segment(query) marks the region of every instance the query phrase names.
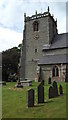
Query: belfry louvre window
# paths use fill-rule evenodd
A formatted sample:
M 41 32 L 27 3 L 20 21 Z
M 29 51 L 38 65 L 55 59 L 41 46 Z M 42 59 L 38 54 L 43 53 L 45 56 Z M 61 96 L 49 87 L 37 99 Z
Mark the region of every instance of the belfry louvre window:
M 39 29 L 39 24 L 36 20 L 33 24 L 33 31 L 38 31 Z
M 54 66 L 52 70 L 52 77 L 58 77 L 59 75 L 59 68 L 56 66 Z
M 35 53 L 39 52 L 38 51 L 38 49 L 35 49 Z

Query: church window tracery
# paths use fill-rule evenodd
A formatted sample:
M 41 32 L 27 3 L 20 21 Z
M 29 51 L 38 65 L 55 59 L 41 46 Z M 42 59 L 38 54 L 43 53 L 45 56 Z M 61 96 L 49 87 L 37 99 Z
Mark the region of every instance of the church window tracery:
M 59 75 L 59 70 L 58 66 L 54 66 L 52 69 L 52 77 L 58 77 Z
M 38 31 L 39 29 L 39 24 L 36 20 L 33 24 L 33 31 Z

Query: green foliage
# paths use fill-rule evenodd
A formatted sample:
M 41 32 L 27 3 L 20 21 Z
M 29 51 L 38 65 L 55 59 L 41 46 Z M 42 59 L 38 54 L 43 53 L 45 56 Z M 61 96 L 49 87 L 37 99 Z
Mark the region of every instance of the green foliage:
M 7 83 L 7 85 L 5 86 L 3 86 L 2 93 L 2 114 L 3 118 L 66 118 L 66 84 L 68 87 L 68 83 L 64 83 L 64 82 L 61 83 L 63 88 L 63 93 L 64 93 L 63 95 L 56 98 L 48 99 L 48 93 L 49 85 L 45 83 L 44 90 L 45 94 L 44 92 L 45 98 L 45 103 L 41 104 L 37 104 L 37 86 L 40 84 L 36 82 L 36 84 L 33 80 L 33 84 L 32 87 L 25 87 L 21 89 L 14 88 L 14 85 L 17 83 Z M 31 88 L 33 88 L 35 91 L 35 107 L 31 108 L 27 108 L 27 100 L 26 98 L 27 94 L 27 90 Z M 60 82 L 59 84 L 58 82 L 58 88 L 59 86 Z
M 20 49 L 17 48 L 19 47 L 14 47 L 12 48 L 2 52 L 2 77 L 3 75 L 2 79 L 7 81 L 8 79 L 9 74 L 12 73 L 17 73 L 17 67 L 19 62 L 20 54 Z

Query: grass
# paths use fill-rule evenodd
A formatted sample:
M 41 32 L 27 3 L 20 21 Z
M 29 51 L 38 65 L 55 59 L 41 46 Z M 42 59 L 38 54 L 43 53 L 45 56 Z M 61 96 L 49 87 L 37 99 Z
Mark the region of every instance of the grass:
M 63 88 L 63 92 L 64 92 L 63 96 L 60 96 L 56 98 L 50 99 L 48 99 L 48 90 L 49 86 L 46 82 L 44 89 L 45 95 L 44 93 L 45 97 L 45 103 L 41 104 L 38 105 L 37 102 L 37 86 L 40 84 L 36 82 L 36 84 L 33 80 L 33 84 L 32 87 L 25 87 L 21 89 L 14 88 L 14 87 L 16 83 L 10 82 L 9 84 L 8 82 L 6 86 L 3 86 L 2 91 L 2 118 L 66 118 L 66 84 L 68 83 L 63 82 L 61 83 Z M 27 101 L 26 97 L 27 91 L 29 88 L 33 88 L 35 91 L 35 107 L 31 108 L 27 108 Z M 59 88 L 59 84 L 58 82 L 58 86 Z
M 0 86 L 0 120 L 2 117 L 2 86 Z

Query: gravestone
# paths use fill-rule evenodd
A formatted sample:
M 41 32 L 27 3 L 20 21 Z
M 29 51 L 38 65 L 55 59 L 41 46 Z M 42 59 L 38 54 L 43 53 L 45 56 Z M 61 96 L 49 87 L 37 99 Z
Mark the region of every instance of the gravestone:
M 27 107 L 34 107 L 34 91 L 35 90 L 31 89 L 27 91 Z
M 54 97 L 57 97 L 58 95 L 58 91 L 57 82 L 55 81 L 53 81 L 53 85 Z
M 51 84 L 51 77 L 49 77 L 48 82 L 48 84 Z
M 60 95 L 63 95 L 63 89 L 61 84 L 60 83 L 59 89 Z
M 44 87 L 44 80 L 42 80 L 41 83 Z
M 42 78 L 42 68 L 40 66 L 39 71 L 38 78 L 38 82 L 41 82 Z
M 40 83 L 40 84 L 37 88 L 37 103 L 44 103 L 44 87 L 42 83 Z
M 52 85 L 51 87 L 50 85 L 48 95 L 49 99 L 54 97 L 54 93 Z
M 66 73 L 65 78 L 65 82 L 68 82 L 68 63 L 66 66 Z

